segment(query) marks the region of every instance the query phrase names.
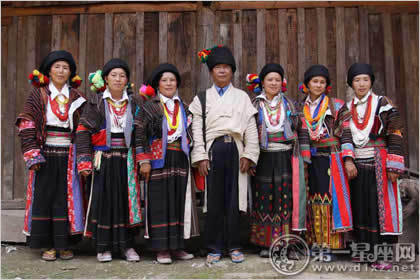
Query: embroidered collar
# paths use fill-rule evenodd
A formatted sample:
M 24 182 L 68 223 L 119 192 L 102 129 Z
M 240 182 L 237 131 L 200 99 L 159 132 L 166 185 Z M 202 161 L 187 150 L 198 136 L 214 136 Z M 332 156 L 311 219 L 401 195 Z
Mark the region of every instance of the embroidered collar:
M 270 104 L 271 107 L 273 107 L 277 106 L 279 102 L 280 102 L 282 98 L 282 94 L 281 92 L 274 96 L 274 97 L 270 102 L 267 97 L 265 92 L 264 90 L 261 94 L 256 97 L 258 99 L 262 99 Z
M 67 84 L 64 85 L 61 91 L 61 92 L 56 88 L 52 82 L 50 82 L 49 85 L 49 89 L 51 93 L 51 99 L 53 100 L 59 95 L 63 95 L 67 98 L 69 98 L 69 88 Z
M 119 100 L 115 100 L 112 96 L 108 88 L 104 91 L 102 99 L 103 98 L 104 99 L 109 98 L 115 103 L 120 103 L 126 100 L 128 101 L 129 100 L 128 95 L 126 90 L 124 90 L 122 98 Z
M 311 107 L 315 107 L 321 102 L 322 96 L 321 94 L 315 101 L 313 101 L 311 100 L 309 95 L 308 95 L 305 101 L 306 104 L 309 104 L 307 105 Z
M 158 91 L 159 96 L 163 103 L 167 104 L 167 102 L 171 100 L 173 101 L 178 100 L 180 103 L 181 101 L 178 94 L 178 89 L 175 94 L 172 98 L 169 98 L 165 96 L 159 92 Z
M 364 104 L 367 103 L 369 97 L 372 93 L 372 90 L 368 90 L 370 91 L 361 99 L 359 99 L 355 94 L 354 100 L 353 98 L 353 103 L 356 105 Z

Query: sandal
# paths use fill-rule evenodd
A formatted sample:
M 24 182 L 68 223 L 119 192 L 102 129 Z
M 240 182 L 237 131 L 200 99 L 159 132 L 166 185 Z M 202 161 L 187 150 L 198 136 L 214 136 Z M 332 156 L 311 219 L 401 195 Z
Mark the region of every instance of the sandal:
M 245 259 L 243 253 L 238 250 L 233 250 L 235 251 L 230 252 L 231 259 L 233 263 L 240 263 L 244 261 Z
M 213 264 L 219 262 L 221 258 L 221 254 L 219 253 L 208 253 L 207 256 L 206 262 L 209 264 Z
M 44 251 L 42 255 L 42 259 L 46 261 L 55 261 L 56 259 L 56 251 L 53 247 L 52 249 Z
M 60 249 L 59 254 L 60 259 L 65 260 L 69 260 L 73 258 L 74 256 L 73 252 L 70 250 L 61 250 Z

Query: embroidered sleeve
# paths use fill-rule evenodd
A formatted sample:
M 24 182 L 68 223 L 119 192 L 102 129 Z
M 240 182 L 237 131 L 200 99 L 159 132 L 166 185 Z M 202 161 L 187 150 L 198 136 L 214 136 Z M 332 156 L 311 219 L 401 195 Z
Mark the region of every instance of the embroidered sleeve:
M 405 170 L 404 161 L 404 157 L 399 155 L 393 154 L 388 154 L 387 157 L 386 161 L 386 165 L 387 171 L 389 171 L 402 174 Z
M 92 142 L 91 137 L 93 129 L 91 126 L 91 122 L 86 121 L 94 118 L 89 118 L 89 113 L 91 110 L 92 104 L 88 103 L 85 107 L 79 122 L 79 124 L 76 130 L 76 140 L 75 138 L 76 146 L 76 160 L 78 172 L 85 171 L 92 171 Z
M 311 163 L 310 141 L 309 134 L 306 125 L 305 121 L 302 119 L 301 125 L 298 129 L 298 138 L 300 147 L 301 155 L 305 163 Z
M 28 169 L 32 166 L 36 164 L 47 162 L 43 156 L 40 151 L 40 149 L 33 149 L 24 153 L 23 155 L 26 166 Z
M 141 108 L 135 118 L 134 124 L 135 128 L 135 137 L 136 159 L 136 163 L 139 164 L 146 162 L 150 162 L 152 159 L 152 155 L 148 141 L 148 133 L 146 116 L 144 108 Z

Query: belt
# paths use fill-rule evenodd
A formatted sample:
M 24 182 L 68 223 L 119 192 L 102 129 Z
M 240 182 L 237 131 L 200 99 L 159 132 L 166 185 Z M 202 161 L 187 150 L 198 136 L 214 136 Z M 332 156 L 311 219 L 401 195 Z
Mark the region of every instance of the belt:
M 229 135 L 223 135 L 225 136 L 221 136 L 215 139 L 214 142 L 220 142 L 229 143 L 233 142 L 233 137 Z

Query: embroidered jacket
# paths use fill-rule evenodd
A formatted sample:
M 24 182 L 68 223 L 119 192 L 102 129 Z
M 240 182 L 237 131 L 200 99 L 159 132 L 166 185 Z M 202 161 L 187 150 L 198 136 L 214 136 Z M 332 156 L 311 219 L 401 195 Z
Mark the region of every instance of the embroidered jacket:
M 21 137 L 21 147 L 23 155 L 27 168 L 46 161 L 43 155 L 43 150 L 47 136 L 46 123 L 46 107 L 48 103 L 48 97 L 51 94 L 47 86 L 40 88 L 33 88 L 25 103 L 23 112 L 18 117 L 16 121 L 16 125 L 19 131 L 18 135 Z M 71 144 L 69 150 L 67 177 L 67 200 L 69 225 L 71 234 L 79 234 L 83 231 L 84 221 L 83 198 L 83 188 L 79 179 L 75 162 L 75 155 L 74 144 Z M 69 98 L 69 118 L 72 141 L 74 143 L 75 131 L 78 124 L 82 109 L 86 101 L 84 94 L 71 87 Z M 36 176 L 36 171 L 30 169 L 26 197 L 26 201 L 23 233 L 29 236 L 31 233 L 32 209 Z

